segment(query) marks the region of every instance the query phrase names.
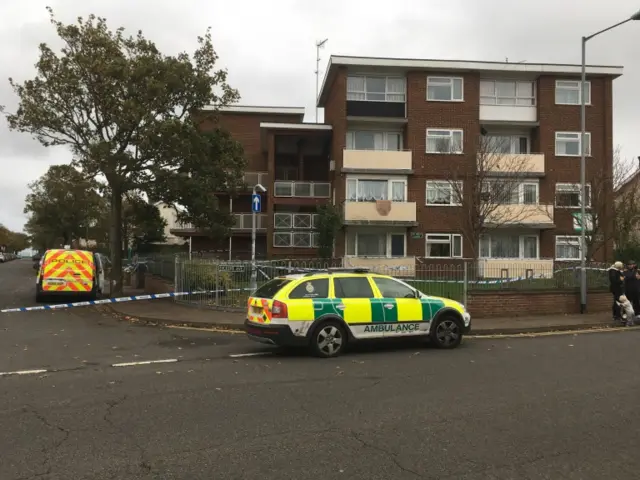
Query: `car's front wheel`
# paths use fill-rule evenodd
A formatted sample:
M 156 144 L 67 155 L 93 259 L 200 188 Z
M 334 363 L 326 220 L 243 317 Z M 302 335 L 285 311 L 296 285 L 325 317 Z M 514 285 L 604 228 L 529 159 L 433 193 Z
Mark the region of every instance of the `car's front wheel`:
M 335 357 L 341 354 L 346 347 L 347 341 L 347 336 L 346 331 L 343 325 L 336 321 L 331 320 L 321 323 L 315 330 L 311 339 L 310 346 L 312 353 L 316 356 L 323 358 L 328 358 Z
M 437 348 L 446 349 L 452 349 L 458 347 L 462 340 L 463 334 L 462 323 L 458 318 L 453 315 L 445 315 L 435 321 L 431 328 L 431 333 L 430 335 L 431 341 Z

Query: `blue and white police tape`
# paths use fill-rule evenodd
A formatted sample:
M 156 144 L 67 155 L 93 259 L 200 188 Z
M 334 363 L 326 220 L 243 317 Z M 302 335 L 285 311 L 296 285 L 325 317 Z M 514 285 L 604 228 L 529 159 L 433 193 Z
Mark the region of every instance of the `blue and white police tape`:
M 249 288 L 242 288 L 238 289 L 218 290 L 209 290 L 186 292 L 177 292 L 154 294 L 149 294 L 133 296 L 128 296 L 95 300 L 70 303 L 65 303 L 27 307 L 12 308 L 0 310 L 0 313 L 9 313 L 35 311 L 48 310 L 55 310 L 78 307 L 82 307 L 107 304 L 112 303 L 118 303 L 141 300 L 161 299 L 181 296 L 218 293 L 232 292 L 249 291 Z

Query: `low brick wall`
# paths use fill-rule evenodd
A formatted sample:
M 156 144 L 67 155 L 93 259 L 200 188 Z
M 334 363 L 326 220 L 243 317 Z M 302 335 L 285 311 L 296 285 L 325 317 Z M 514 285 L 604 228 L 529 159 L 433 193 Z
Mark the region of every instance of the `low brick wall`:
M 145 293 L 169 293 L 174 291 L 173 284 L 167 280 L 157 276 L 146 273 L 145 276 L 145 282 L 144 289 Z
M 495 317 L 507 317 L 574 314 L 580 313 L 580 292 L 576 290 L 546 290 L 532 291 L 505 290 L 501 291 L 470 292 L 468 296 L 468 309 L 472 316 L 480 318 Z M 604 291 L 590 291 L 587 295 L 587 310 L 591 313 L 610 311 L 611 307 L 611 293 Z

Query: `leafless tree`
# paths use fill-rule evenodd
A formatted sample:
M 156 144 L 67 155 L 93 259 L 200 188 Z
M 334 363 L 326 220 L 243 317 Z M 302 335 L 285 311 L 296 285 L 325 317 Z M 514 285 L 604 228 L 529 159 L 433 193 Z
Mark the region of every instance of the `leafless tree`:
M 508 150 L 498 137 L 480 136 L 477 145 L 474 166 L 466 162 L 458 167 L 454 167 L 443 182 L 434 182 L 434 189 L 426 194 L 433 199 L 447 199 L 451 195 L 451 203 L 464 205 L 464 218 L 461 226 L 463 235 L 470 244 L 472 258 L 477 259 L 479 255 L 479 243 L 481 236 L 490 230 L 506 226 L 518 227 L 535 216 L 544 221 L 545 216 L 550 223 L 552 206 L 540 205 L 538 199 L 539 195 L 538 188 L 533 181 L 530 186 L 525 181 L 535 179 L 536 167 L 531 154 L 519 154 L 503 153 Z M 450 142 L 441 142 L 438 146 L 438 151 L 449 152 L 451 148 Z

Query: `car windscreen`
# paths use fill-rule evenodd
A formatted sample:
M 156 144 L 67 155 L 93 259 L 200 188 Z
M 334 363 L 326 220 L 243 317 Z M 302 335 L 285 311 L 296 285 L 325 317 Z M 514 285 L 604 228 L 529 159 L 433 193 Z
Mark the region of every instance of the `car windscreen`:
M 281 278 L 276 278 L 269 281 L 257 289 L 252 295 L 254 297 L 269 299 L 273 298 L 284 286 L 291 282 L 291 279 Z

